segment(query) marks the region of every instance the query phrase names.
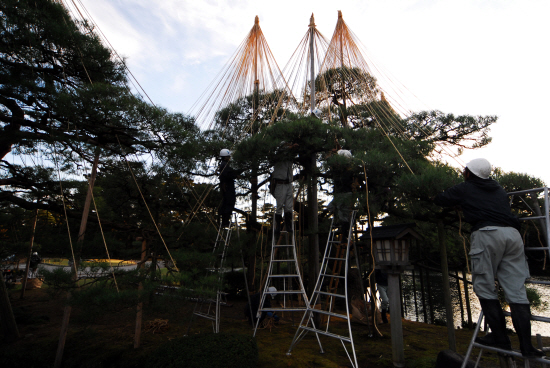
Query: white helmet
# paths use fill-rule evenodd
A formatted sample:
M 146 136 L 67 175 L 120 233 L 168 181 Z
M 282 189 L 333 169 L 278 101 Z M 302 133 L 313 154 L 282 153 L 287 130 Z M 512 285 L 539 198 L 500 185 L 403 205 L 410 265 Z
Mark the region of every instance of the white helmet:
M 319 119 L 321 119 L 322 115 L 322 111 L 320 109 L 316 108 L 312 110 L 311 113 L 313 115 Z
M 492 170 L 492 167 L 488 160 L 487 160 L 483 158 L 478 158 L 472 160 L 466 164 L 466 166 L 472 174 L 473 174 L 483 179 L 488 179 Z
M 220 152 L 219 156 L 222 157 L 232 156 L 231 155 L 231 151 L 227 149 L 222 149 Z
M 338 155 L 344 156 L 345 157 L 350 158 L 352 157 L 352 153 L 348 150 L 341 149 L 337 151 Z
M 270 286 L 268 289 L 268 291 L 270 294 L 273 300 L 274 299 L 275 299 L 277 290 L 274 286 Z

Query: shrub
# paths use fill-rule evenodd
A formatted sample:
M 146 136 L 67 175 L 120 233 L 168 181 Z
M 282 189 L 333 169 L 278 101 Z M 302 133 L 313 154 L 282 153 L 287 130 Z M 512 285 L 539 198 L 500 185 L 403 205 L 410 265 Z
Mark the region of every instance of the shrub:
M 256 367 L 259 359 L 257 344 L 255 338 L 248 335 L 243 335 L 222 333 L 214 334 L 194 335 L 173 340 L 161 346 L 149 356 L 146 366 L 148 368 L 174 368 L 178 367 L 195 368 L 239 368 Z

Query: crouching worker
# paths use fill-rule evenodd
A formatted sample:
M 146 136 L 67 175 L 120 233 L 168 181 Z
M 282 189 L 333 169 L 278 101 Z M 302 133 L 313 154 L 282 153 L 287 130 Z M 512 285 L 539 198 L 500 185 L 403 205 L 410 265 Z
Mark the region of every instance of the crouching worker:
M 475 340 L 478 343 L 511 351 L 511 342 L 506 333 L 506 323 L 504 314 L 499 302 L 495 282 L 495 277 L 504 291 L 506 299 L 510 307 L 513 325 L 519 338 L 521 354 L 525 357 L 540 357 L 545 354 L 531 344 L 531 313 L 524 283 L 530 276 L 524 252 L 524 246 L 519 230 L 520 226 L 519 221 L 511 212 L 507 194 L 497 181 L 490 178 L 492 167 L 486 159 L 480 158 L 468 162 L 463 172 L 464 182 L 452 187 L 435 197 L 434 204 L 447 207 L 460 206 L 463 212 L 465 220 L 472 225 L 470 254 L 473 288 L 479 299 L 484 316 L 492 332 Z
M 250 304 L 247 303 L 244 309 L 244 313 L 247 319 L 253 327 L 256 325 L 257 315 L 261 299 L 261 292 L 255 294 L 250 297 Z M 260 324 L 264 321 L 266 317 L 272 317 L 275 323 L 279 322 L 279 318 L 274 312 L 264 311 L 272 307 L 271 300 L 275 300 L 277 289 L 271 285 L 268 289 L 269 295 L 266 295 L 264 302 L 263 311 L 260 317 Z

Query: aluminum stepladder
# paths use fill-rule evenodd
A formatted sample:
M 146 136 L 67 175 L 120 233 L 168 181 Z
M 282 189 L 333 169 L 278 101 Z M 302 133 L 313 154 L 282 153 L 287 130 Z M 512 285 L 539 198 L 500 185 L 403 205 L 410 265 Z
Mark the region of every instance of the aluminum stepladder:
M 348 299 L 347 281 L 350 249 L 353 245 L 358 267 L 359 267 L 358 253 L 355 248 L 355 243 L 352 236 L 352 230 L 355 224 L 356 210 L 351 213 L 350 227 L 348 231 L 347 242 L 343 243 L 337 239 L 337 230 L 334 226 L 334 220 L 333 218 L 319 274 L 312 296 L 291 344 L 286 355 L 290 355 L 293 349 L 305 336 L 308 332 L 312 332 L 340 340 L 352 365 L 353 368 L 358 368 L 357 360 L 351 328 L 351 320 L 349 316 L 350 309 Z M 348 329 L 348 336 L 340 335 L 335 333 L 329 332 L 330 321 L 333 316 L 347 321 Z M 344 294 L 338 294 L 337 289 L 329 291 L 322 291 L 323 286 L 327 284 L 327 280 L 330 285 L 332 280 L 336 278 L 344 281 Z M 313 323 L 313 318 L 315 312 L 328 317 L 325 329 L 317 329 Z M 346 308 L 345 314 L 332 312 L 337 299 L 344 299 Z M 344 275 L 337 275 L 329 269 L 329 263 L 335 265 L 339 263 L 344 263 Z M 320 309 L 316 309 L 315 305 L 319 302 L 321 297 L 327 297 L 328 302 Z M 345 245 L 345 257 L 336 254 L 337 250 Z M 345 344 L 349 342 L 351 349 L 351 356 Z M 317 336 L 321 352 L 324 353 L 321 343 Z
M 226 294 L 221 289 L 223 285 L 223 281 L 224 275 L 223 268 L 227 251 L 231 238 L 233 227 L 236 223 L 231 221 L 228 227 L 222 227 L 220 219 L 220 225 L 217 231 L 217 235 L 213 250 L 214 259 L 208 269 L 208 276 L 217 274 L 215 290 L 211 290 L 215 293 L 215 297 L 209 296 L 199 295 L 193 311 L 192 317 L 187 330 L 188 335 L 195 316 L 207 319 L 212 321 L 213 332 L 218 334 L 220 325 L 220 306 L 225 303 L 225 298 Z
M 550 251 L 550 210 L 549 187 L 532 189 L 513 192 L 508 193 L 512 200 L 514 196 L 519 196 L 520 198 L 535 215 L 535 216 L 520 218 L 521 221 L 532 220 L 537 220 L 541 223 L 547 243 L 547 247 L 535 247 L 525 248 L 525 250 L 543 250 Z M 475 342 L 475 340 L 479 332 L 484 315 L 481 310 L 475 330 L 463 361 L 462 368 L 465 368 L 474 347 L 481 349 L 475 364 L 476 368 L 485 349 L 499 353 L 499 359 L 502 367 L 517 367 L 512 357 L 517 357 L 523 359 L 524 367 L 530 367 L 530 361 L 541 363 L 545 366 L 550 365 L 550 359 L 546 357 L 526 359 L 520 352 L 513 350 L 506 350 L 480 344 Z M 534 209 L 521 197 L 522 195 L 542 192 L 544 196 L 544 210 L 541 210 L 538 204 L 533 204 Z M 531 320 L 550 323 L 550 318 L 532 315 Z M 537 336 L 539 348 L 545 352 L 550 351 L 550 348 L 542 346 L 542 340 Z M 548 284 L 547 282 L 533 281 L 526 281 L 531 283 Z M 510 313 L 505 311 L 505 316 L 510 316 Z
M 255 337 L 260 322 L 260 318 L 263 312 L 305 312 L 309 303 L 302 279 L 296 251 L 294 231 L 294 221 L 291 221 L 292 225 L 292 232 L 290 233 L 285 230 L 281 231 L 280 236 L 276 237 L 275 231 L 273 230 L 271 255 L 265 284 L 261 294 L 260 302 L 256 317 L 254 332 Z M 264 308 L 265 298 L 270 294 L 283 295 L 283 302 L 282 307 L 274 307 Z M 278 288 L 276 292 L 268 292 L 268 288 L 274 284 L 274 281 L 282 281 L 283 289 Z M 286 266 L 286 272 L 281 274 L 276 273 L 280 268 Z M 298 304 L 300 296 L 303 300 L 303 307 Z M 273 224 L 275 224 L 275 214 L 274 216 Z

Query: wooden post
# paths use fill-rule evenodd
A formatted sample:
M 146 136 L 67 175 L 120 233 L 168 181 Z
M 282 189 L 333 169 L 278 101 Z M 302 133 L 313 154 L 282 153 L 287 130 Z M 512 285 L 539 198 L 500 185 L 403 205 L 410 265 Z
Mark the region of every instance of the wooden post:
M 134 349 L 140 348 L 140 342 L 142 326 L 143 302 L 139 302 L 137 306 L 136 319 L 135 333 L 134 340 Z M 144 268 L 144 262 L 146 258 L 147 242 L 145 237 L 143 237 L 142 242 L 141 256 L 139 268 L 141 269 Z M 143 285 L 140 281 L 138 288 L 138 292 L 139 291 L 143 290 Z
M 78 268 L 82 244 L 84 237 L 93 191 L 99 158 L 100 149 L 97 149 L 92 168 L 92 172 L 89 181 L 89 186 L 86 198 L 78 237 L 77 244 L 77 253 L 76 251 L 73 267 L 73 279 L 76 283 L 78 279 Z M 61 366 L 65 343 L 69 324 L 70 316 L 72 308 L 68 305 L 64 308 L 64 312 L 56 356 L 54 364 L 54 368 L 58 368 Z M 68 295 L 68 299 L 70 299 L 71 295 L 69 291 Z
M 444 300 L 446 311 L 446 320 L 448 336 L 449 349 L 456 352 L 456 340 L 454 326 L 454 315 L 452 307 L 451 295 L 449 279 L 449 274 L 446 247 L 446 242 L 443 221 L 439 220 L 438 223 L 438 234 L 440 249 L 440 253 L 442 277 Z
M 400 287 L 399 282 L 399 272 L 388 270 L 388 294 L 390 305 L 390 322 L 392 346 L 392 358 L 394 367 L 405 367 L 404 350 L 402 326 L 401 313 L 401 302 L 400 304 L 401 297 L 399 294 Z
M 28 278 L 28 274 L 30 267 L 30 260 L 32 255 L 33 245 L 34 241 L 38 215 L 38 207 L 35 211 L 35 215 L 34 220 L 33 229 L 31 237 L 29 249 L 26 264 L 25 273 L 22 282 L 22 288 L 20 298 L 23 299 L 25 294 L 26 287 Z
M 473 325 L 471 307 L 469 295 L 469 288 L 467 278 L 467 273 L 465 269 L 463 269 L 462 274 L 463 275 L 464 291 L 467 313 L 468 327 L 469 329 L 473 329 Z
M 8 341 L 16 339 L 20 337 L 16 322 L 12 310 L 8 292 L 5 283 L 3 276 L 3 272 L 0 271 L 0 325 L 4 331 L 5 336 Z

